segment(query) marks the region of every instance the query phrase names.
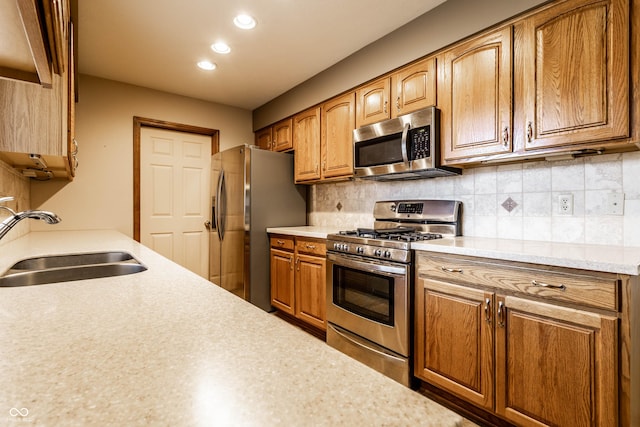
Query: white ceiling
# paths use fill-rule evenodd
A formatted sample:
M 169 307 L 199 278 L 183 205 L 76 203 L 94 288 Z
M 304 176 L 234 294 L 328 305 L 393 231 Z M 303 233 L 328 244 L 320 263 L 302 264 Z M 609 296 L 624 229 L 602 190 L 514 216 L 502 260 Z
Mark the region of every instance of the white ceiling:
M 79 2 L 78 35 L 79 72 L 86 74 L 251 110 L 260 106 L 360 49 L 430 10 L 446 0 L 157 0 L 91 0 Z M 257 19 L 257 27 L 251 31 L 236 29 L 231 20 L 240 12 L 250 14 Z M 215 54 L 209 45 L 223 39 L 233 49 L 229 55 Z M 218 69 L 208 72 L 198 69 L 195 63 L 205 58 L 217 64 Z

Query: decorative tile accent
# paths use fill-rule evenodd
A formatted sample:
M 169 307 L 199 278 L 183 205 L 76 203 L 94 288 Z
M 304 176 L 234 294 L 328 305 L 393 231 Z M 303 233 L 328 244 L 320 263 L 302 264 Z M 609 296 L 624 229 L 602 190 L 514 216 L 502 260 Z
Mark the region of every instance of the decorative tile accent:
M 508 197 L 501 205 L 502 207 L 509 212 L 510 212 L 518 206 L 518 202 L 517 204 L 511 197 Z

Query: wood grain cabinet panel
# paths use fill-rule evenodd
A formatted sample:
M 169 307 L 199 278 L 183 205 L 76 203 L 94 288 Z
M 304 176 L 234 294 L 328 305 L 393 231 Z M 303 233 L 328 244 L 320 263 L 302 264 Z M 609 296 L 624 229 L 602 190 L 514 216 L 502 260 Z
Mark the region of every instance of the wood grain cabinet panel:
M 444 160 L 448 162 L 457 159 L 506 153 L 512 152 L 512 28 L 509 26 L 455 46 L 438 57 L 439 71 L 438 79 L 439 91 L 439 106 L 441 110 L 441 138 Z
M 259 148 L 267 150 L 271 150 L 272 144 L 272 127 L 268 127 L 255 132 L 255 143 Z
M 298 319 L 320 330 L 326 331 L 326 241 L 321 239 L 280 235 L 270 235 L 271 293 L 271 302 L 273 307 Z
M 619 409 L 618 393 L 625 384 L 618 374 L 621 346 L 617 304 L 604 304 L 610 309 L 591 308 L 583 303 L 590 300 L 577 292 L 575 300 L 570 297 L 560 300 L 549 294 L 526 295 L 526 290 L 512 284 L 533 280 L 553 277 L 554 272 L 541 267 L 537 273 L 529 264 L 500 262 L 477 258 L 476 264 L 467 257 L 453 256 L 444 257 L 424 252 L 418 254 L 415 296 L 415 376 L 519 426 L 616 426 L 625 409 Z M 614 274 L 593 272 L 592 280 L 587 272 L 575 270 L 573 276 L 584 277 L 589 287 L 582 290 L 585 294 L 601 285 L 606 289 L 608 282 L 620 286 Z
M 293 252 L 283 250 L 279 249 L 271 248 L 270 253 L 270 268 L 271 290 L 271 304 L 276 308 L 286 313 L 293 315 L 295 302 L 294 291 L 294 256 Z
M 356 128 L 391 118 L 391 110 L 389 104 L 391 81 L 390 77 L 385 77 L 363 86 L 356 90 Z
M 277 123 L 272 126 L 272 138 L 271 151 L 287 151 L 293 149 L 293 126 L 292 119 L 288 118 Z
M 394 106 L 395 110 L 392 115 L 394 117 L 434 105 L 436 105 L 436 83 L 437 79 L 436 72 L 436 57 L 431 57 L 403 68 L 392 76 L 392 84 L 391 86 L 392 94 L 391 98 L 395 104 Z
M 416 285 L 416 346 L 415 375 L 455 393 L 465 399 L 489 410 L 493 410 L 494 351 L 493 330 L 491 319 L 487 320 L 487 310 L 492 308 L 493 294 L 480 290 L 466 288 L 430 279 L 420 278 Z
M 353 131 L 355 128 L 355 97 L 354 93 L 349 93 L 326 102 L 322 105 L 321 118 L 321 146 L 322 168 L 322 178 L 348 177 L 353 175 Z
M 612 426 L 618 426 L 617 383 L 617 320 L 615 316 L 609 316 L 510 297 L 500 297 L 497 303 L 502 305 L 502 314 L 497 316 L 496 353 L 496 412 L 508 420 L 522 426 Z
M 521 41 L 516 50 L 518 67 L 516 73 L 523 104 L 523 112 L 518 124 L 525 137 L 524 142 L 526 150 L 554 147 L 564 147 L 592 141 L 601 141 L 629 137 L 629 0 L 590 1 L 572 0 L 559 3 L 518 23 L 516 29 Z
M 320 107 L 314 107 L 294 116 L 293 121 L 293 136 L 295 149 L 294 174 L 294 178 L 296 182 L 312 180 L 317 180 L 321 178 L 320 163 L 320 140 L 321 136 L 320 125 Z

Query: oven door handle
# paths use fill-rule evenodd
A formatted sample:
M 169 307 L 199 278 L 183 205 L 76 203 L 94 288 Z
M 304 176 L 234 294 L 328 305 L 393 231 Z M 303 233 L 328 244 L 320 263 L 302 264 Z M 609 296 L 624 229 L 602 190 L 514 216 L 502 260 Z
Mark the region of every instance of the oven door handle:
M 397 360 L 397 361 L 405 364 L 406 360 L 388 352 L 381 351 L 374 347 L 369 345 L 364 341 L 357 336 L 350 333 L 332 324 L 328 324 L 327 326 L 332 329 L 335 333 L 339 335 L 344 339 L 353 344 L 368 351 L 374 352 L 375 353 L 386 358 Z
M 380 264 L 369 261 L 363 261 L 355 260 L 343 255 L 336 255 L 332 253 L 327 253 L 326 258 L 335 265 L 356 269 L 366 272 L 375 273 L 390 276 L 406 276 L 408 273 L 408 266 L 403 264 L 398 264 L 398 266 L 385 264 Z

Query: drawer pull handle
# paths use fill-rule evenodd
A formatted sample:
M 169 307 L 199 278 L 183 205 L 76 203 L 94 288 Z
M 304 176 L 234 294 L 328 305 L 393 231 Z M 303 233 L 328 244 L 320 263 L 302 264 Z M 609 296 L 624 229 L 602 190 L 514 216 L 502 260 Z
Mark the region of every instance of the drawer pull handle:
M 462 269 L 456 268 L 450 268 L 442 266 L 441 267 L 442 271 L 453 273 L 462 273 L 463 271 Z
M 504 328 L 505 324 L 504 319 L 504 312 L 505 308 L 504 306 L 504 302 L 500 301 L 498 305 L 497 314 L 499 327 L 500 327 Z
M 316 249 L 316 246 L 311 244 L 306 244 L 306 248 L 309 249 Z
M 491 324 L 491 299 L 486 297 L 484 310 L 485 312 L 485 319 L 487 323 Z
M 294 263 L 293 256 L 292 256 L 289 258 L 290 270 L 293 270 L 294 268 Z
M 534 286 L 549 288 L 561 290 L 563 291 L 566 290 L 566 286 L 564 284 L 556 285 L 535 281 L 537 280 L 532 280 L 531 283 Z
M 280 245 L 284 245 L 285 243 L 285 241 L 281 240 L 277 240 L 277 244 Z

